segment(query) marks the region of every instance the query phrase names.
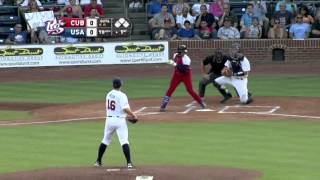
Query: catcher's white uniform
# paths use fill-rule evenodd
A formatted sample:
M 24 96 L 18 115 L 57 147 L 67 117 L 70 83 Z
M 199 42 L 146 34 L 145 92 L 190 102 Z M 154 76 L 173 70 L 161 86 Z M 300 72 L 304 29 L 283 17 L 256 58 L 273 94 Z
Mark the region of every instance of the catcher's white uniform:
M 124 112 L 125 107 L 130 109 L 130 105 L 129 105 L 127 96 L 123 92 L 114 89 L 109 92 L 106 96 L 106 119 L 104 135 L 102 142 L 103 143 L 107 145 L 111 144 L 111 139 L 114 132 L 115 131 L 116 131 L 119 141 L 121 145 L 128 144 L 129 144 L 128 139 L 128 129 L 126 121 L 127 112 Z
M 247 86 L 248 80 L 248 75 L 245 75 L 241 76 L 232 76 L 230 77 L 222 76 L 214 80 L 219 84 L 222 85 L 228 84 L 231 85 L 236 88 L 240 98 L 240 102 L 243 103 L 247 103 L 248 99 L 248 90 Z M 234 75 L 235 74 L 242 71 L 243 72 L 249 72 L 251 69 L 249 60 L 245 57 L 243 57 L 243 60 L 239 61 L 241 63 L 237 65 L 232 66 L 231 60 L 227 60 L 225 64 L 226 67 L 233 70 Z

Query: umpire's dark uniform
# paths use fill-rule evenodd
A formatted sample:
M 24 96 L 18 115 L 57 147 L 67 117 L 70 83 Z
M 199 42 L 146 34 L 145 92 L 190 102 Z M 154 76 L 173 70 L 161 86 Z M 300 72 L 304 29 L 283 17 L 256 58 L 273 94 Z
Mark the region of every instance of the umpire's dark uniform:
M 204 77 L 200 80 L 199 85 L 199 95 L 202 99 L 204 97 L 205 93 L 205 89 L 208 84 L 211 83 L 215 86 L 222 95 L 225 98 L 221 101 L 219 102 L 223 103 L 232 97 L 232 96 L 228 91 L 228 90 L 224 88 L 220 88 L 222 87 L 214 81 L 217 78 L 221 76 L 222 76 L 221 72 L 224 67 L 225 67 L 225 63 L 229 57 L 222 54 L 222 52 L 218 51 L 216 51 L 213 55 L 209 56 L 208 56 L 202 61 L 202 65 L 203 71 L 205 66 L 210 64 L 211 67 L 208 73 L 209 77 L 209 79 L 208 79 Z

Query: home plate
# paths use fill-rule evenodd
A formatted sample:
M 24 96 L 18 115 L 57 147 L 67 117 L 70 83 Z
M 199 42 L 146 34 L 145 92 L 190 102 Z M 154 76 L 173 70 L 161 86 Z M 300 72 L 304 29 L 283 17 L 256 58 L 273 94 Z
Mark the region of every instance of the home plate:
M 210 109 L 206 108 L 208 109 L 198 109 L 195 111 L 202 112 L 209 112 L 214 111 L 216 110 Z

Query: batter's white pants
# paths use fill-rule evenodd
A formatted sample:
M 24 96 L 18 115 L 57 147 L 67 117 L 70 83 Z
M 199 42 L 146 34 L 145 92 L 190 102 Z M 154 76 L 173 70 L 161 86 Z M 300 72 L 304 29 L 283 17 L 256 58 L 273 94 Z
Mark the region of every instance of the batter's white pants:
M 248 80 L 245 76 L 245 78 L 243 78 L 233 77 L 235 76 L 229 77 L 222 76 L 215 79 L 215 80 L 218 84 L 223 85 L 229 84 L 230 85 L 234 87 L 237 91 L 239 95 L 240 101 L 242 103 L 246 103 L 248 100 L 248 90 L 247 86 Z
M 112 136 L 115 131 L 116 131 L 121 146 L 125 144 L 129 144 L 128 137 L 128 129 L 127 124 L 125 118 L 111 117 L 107 117 L 106 120 L 105 126 L 104 135 L 102 142 L 104 144 L 108 145 L 110 144 L 112 140 Z

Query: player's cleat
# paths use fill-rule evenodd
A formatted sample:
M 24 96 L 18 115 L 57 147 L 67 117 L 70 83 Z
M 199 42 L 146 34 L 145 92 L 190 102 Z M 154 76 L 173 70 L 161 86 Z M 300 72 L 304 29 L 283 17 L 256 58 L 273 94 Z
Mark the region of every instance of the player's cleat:
M 128 163 L 127 166 L 128 169 L 133 169 L 134 168 L 132 164 L 133 163 Z
M 102 167 L 102 163 L 98 161 L 96 161 L 94 165 L 96 167 Z
M 244 104 L 249 104 L 253 102 L 253 99 L 252 98 L 248 98 L 247 102 Z
M 168 96 L 164 96 L 160 107 L 160 112 L 164 112 L 166 107 L 168 103 L 170 98 Z
M 227 101 L 232 98 L 232 96 L 229 92 L 228 95 L 227 93 L 223 100 L 220 101 L 221 104 L 225 103 Z
M 207 107 L 206 103 L 202 102 L 201 103 L 200 105 L 202 109 L 206 109 Z

